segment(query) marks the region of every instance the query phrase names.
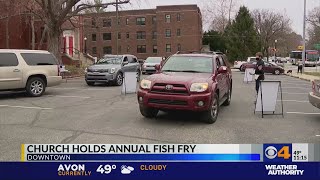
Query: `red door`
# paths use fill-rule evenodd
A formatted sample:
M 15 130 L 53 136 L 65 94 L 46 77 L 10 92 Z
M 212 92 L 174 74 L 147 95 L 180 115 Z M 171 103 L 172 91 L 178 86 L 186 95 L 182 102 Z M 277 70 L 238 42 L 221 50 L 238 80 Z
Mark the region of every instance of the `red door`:
M 69 38 L 69 55 L 72 56 L 73 56 L 73 38 L 71 35 Z

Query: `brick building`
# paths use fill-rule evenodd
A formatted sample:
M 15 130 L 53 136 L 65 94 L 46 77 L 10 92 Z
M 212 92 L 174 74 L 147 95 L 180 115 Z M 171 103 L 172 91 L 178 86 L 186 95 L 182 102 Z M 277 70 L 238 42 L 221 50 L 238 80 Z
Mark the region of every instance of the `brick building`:
M 183 51 L 200 50 L 202 47 L 202 18 L 200 10 L 196 5 L 176 5 L 172 6 L 158 6 L 154 9 L 119 11 L 119 21 L 117 25 L 116 12 L 109 12 L 97 14 L 92 14 L 84 16 L 84 28 L 83 28 L 87 52 L 94 56 L 100 57 L 105 54 L 131 54 L 135 55 L 139 58 L 144 59 L 151 56 L 168 56 L 178 51 Z

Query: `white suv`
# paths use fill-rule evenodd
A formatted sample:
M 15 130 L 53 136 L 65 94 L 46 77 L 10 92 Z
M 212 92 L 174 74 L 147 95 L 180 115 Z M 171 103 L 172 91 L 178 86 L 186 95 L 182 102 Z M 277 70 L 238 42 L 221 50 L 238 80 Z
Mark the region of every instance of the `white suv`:
M 45 91 L 46 87 L 58 85 L 62 82 L 62 78 L 59 74 L 59 67 L 58 63 L 56 59 L 52 54 L 47 51 L 33 50 L 24 50 L 4 49 L 0 49 L 0 91 L 17 90 L 26 90 L 29 95 L 35 97 L 41 96 Z

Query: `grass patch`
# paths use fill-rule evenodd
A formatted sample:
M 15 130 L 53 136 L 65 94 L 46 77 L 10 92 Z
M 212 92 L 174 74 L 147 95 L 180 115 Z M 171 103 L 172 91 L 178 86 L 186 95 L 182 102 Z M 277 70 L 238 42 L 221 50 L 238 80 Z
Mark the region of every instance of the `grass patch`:
M 303 74 L 309 75 L 316 76 L 320 77 L 320 72 L 306 72 Z

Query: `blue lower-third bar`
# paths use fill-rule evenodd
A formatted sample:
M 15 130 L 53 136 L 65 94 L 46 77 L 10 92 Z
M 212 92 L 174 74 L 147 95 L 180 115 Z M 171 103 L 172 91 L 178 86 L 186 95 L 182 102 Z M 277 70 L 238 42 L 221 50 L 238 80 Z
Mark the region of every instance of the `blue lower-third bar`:
M 101 161 L 99 160 L 124 161 L 260 161 L 260 154 L 27 154 L 26 160 L 29 161 L 82 161 Z

